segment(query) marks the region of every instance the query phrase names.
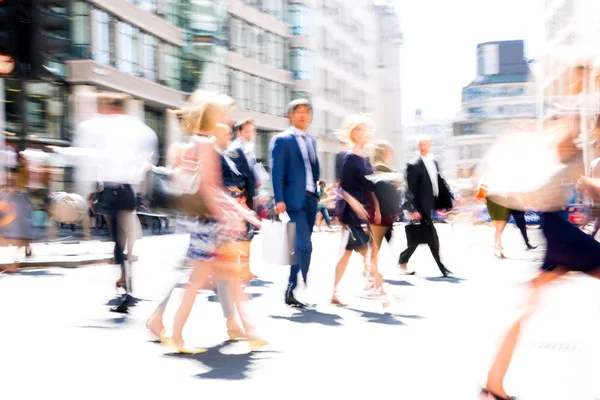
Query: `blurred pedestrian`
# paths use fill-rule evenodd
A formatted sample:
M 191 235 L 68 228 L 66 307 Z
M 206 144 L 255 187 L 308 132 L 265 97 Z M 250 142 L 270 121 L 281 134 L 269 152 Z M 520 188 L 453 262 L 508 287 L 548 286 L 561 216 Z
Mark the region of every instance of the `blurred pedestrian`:
M 317 188 L 316 184 L 320 176 L 320 164 L 317 156 L 316 141 L 308 132 L 312 117 L 313 111 L 311 103 L 305 99 L 297 99 L 288 104 L 288 116 L 291 126 L 273 139 L 271 147 L 272 167 L 272 181 L 275 199 L 275 211 L 277 215 L 287 214 L 296 227 L 296 253 L 297 263 L 291 266 L 290 274 L 285 295 L 285 303 L 290 306 L 302 308 L 306 306 L 294 297 L 294 291 L 298 284 L 298 274 L 301 273 L 305 284 L 307 283 L 308 273 L 311 260 L 312 248 L 311 238 L 317 211 Z
M 440 248 L 439 239 L 432 218 L 434 210 L 451 208 L 453 196 L 447 183 L 440 173 L 438 164 L 435 160 L 431 150 L 432 143 L 430 137 L 426 135 L 420 135 L 417 140 L 418 156 L 408 164 L 406 172 L 406 179 L 408 186 L 408 205 L 412 211 L 412 219 L 419 222 L 422 233 L 438 266 L 444 277 L 450 275 L 451 271 L 447 269 L 441 260 L 439 252 Z M 401 253 L 399 263 L 404 274 L 415 274 L 408 271 L 407 264 L 418 245 L 412 243 Z
M 119 289 L 123 289 L 125 293 L 111 310 L 120 313 L 126 313 L 131 300 L 133 251 L 135 243 L 141 236 L 141 226 L 135 211 L 136 204 L 135 189 L 143 180 L 149 165 L 158 163 L 158 138 L 155 132 L 138 118 L 126 114 L 126 105 L 130 96 L 118 93 L 100 93 L 96 95 L 98 106 L 98 115 L 81 123 L 77 128 L 71 149 L 51 147 L 56 152 L 78 156 L 80 168 L 89 168 L 92 172 L 91 176 L 81 175 L 83 179 L 92 179 L 96 181 L 97 187 L 96 201 L 94 211 L 105 217 L 114 245 L 114 261 L 120 266 L 121 274 L 115 285 Z
M 346 204 L 342 213 L 342 221 L 346 227 L 348 237 L 345 248 L 336 266 L 333 292 L 331 302 L 338 305 L 343 304 L 338 297 L 337 290 L 346 270 L 351 255 L 355 251 L 362 256 L 365 264 L 365 273 L 370 275 L 370 258 L 368 251 L 371 244 L 371 234 L 364 231 L 363 224 L 381 224 L 381 216 L 378 202 L 375 193 L 375 185 L 366 177 L 372 174 L 373 170 L 366 152 L 366 148 L 373 125 L 370 119 L 361 115 L 351 115 L 345 119 L 343 129 L 353 146 L 351 152 L 347 154 L 343 165 L 340 185 Z
M 233 100 L 227 96 L 201 91 L 191 94 L 187 107 L 183 111 L 182 130 L 190 136 L 190 142 L 186 145 L 175 144 L 171 152 L 173 162 L 174 180 L 182 187 L 192 190 L 191 194 L 200 198 L 207 212 L 204 216 L 180 218 L 178 222 L 190 232 L 190 242 L 187 254 L 192 270 L 182 300 L 175 315 L 171 338 L 167 338 L 164 331 L 163 316 L 171 294 L 167 296 L 147 321 L 147 328 L 165 343 L 181 353 L 193 354 L 204 353 L 206 349 L 190 347 L 183 339 L 183 329 L 187 321 L 199 290 L 207 287 L 211 277 L 216 283 L 224 279 L 234 279 L 233 288 L 234 304 L 239 307 L 242 301 L 239 289 L 236 247 L 234 243 L 239 232 L 245 232 L 246 226 L 244 220 L 259 225 L 260 223 L 252 213 L 231 199 L 223 183 L 222 162 L 215 146 L 217 141 L 225 142 L 223 130 L 219 126 L 228 123 Z M 253 331 L 244 333 L 256 343 L 263 343 Z M 233 253 L 228 253 L 227 249 L 233 249 Z

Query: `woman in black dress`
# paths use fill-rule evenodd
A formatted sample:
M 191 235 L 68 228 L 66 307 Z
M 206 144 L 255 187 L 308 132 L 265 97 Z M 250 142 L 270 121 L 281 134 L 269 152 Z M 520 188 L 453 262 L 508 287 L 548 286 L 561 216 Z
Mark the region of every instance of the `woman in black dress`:
M 542 218 L 542 229 L 547 241 L 547 248 L 545 258 L 539 275 L 531 281 L 532 295 L 527 309 L 510 328 L 497 354 L 489 371 L 485 388 L 481 392 L 481 400 L 515 399 L 508 396 L 503 387 L 503 382 L 511 362 L 523 322 L 535 309 L 537 298 L 542 288 L 571 271 L 581 272 L 600 279 L 600 244 L 575 226 L 567 222 L 560 207 L 556 206 L 562 198 L 558 181 L 555 176 L 552 183 L 548 183 L 546 193 L 535 195 L 544 202 L 555 204 L 545 208 L 554 210 L 544 212 Z M 558 131 L 553 147 L 559 162 L 568 166 L 566 170 L 578 174 L 581 163 L 581 153 L 575 144 L 575 140 L 579 134 L 577 117 L 567 121 L 553 121 L 554 128 Z M 581 177 L 579 186 L 593 197 L 600 198 L 600 180 Z
M 355 115 L 348 118 L 345 124 L 349 138 L 353 145 L 352 151 L 346 154 L 343 165 L 340 184 L 345 204 L 341 213 L 341 221 L 345 226 L 349 236 L 343 253 L 336 266 L 335 280 L 333 294 L 331 300 L 333 304 L 342 305 L 336 294 L 337 288 L 344 274 L 353 251 L 357 252 L 363 256 L 366 265 L 369 265 L 368 250 L 371 239 L 369 234 L 364 231 L 363 224 L 367 222 L 373 222 L 378 224 L 382 221 L 375 192 L 375 184 L 366 178 L 374 172 L 366 154 L 365 147 L 369 139 L 369 130 L 373 128 L 369 119 L 359 115 Z M 371 209 L 369 213 L 366 208 Z

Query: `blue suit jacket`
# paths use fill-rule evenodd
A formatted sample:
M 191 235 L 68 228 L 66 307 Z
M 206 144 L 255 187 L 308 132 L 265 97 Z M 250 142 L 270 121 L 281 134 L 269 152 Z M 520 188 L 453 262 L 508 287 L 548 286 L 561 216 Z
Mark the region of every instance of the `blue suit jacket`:
M 287 130 L 274 137 L 271 146 L 271 160 L 272 180 L 275 202 L 284 202 L 289 210 L 298 210 L 303 207 L 306 195 L 306 170 L 303 157 L 292 128 L 288 128 Z M 315 180 L 318 180 L 320 176 L 320 167 L 318 158 L 317 156 L 314 174 Z M 314 154 L 317 155 L 316 142 L 310 135 L 309 137 L 314 150 Z

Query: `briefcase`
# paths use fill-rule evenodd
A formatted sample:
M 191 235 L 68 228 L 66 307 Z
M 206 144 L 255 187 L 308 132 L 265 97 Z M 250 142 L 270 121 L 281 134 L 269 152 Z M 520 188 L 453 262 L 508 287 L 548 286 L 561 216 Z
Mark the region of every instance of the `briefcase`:
M 431 225 L 426 223 L 411 223 L 405 226 L 405 230 L 407 239 L 407 245 L 410 247 L 428 243 L 428 238 L 430 234 Z

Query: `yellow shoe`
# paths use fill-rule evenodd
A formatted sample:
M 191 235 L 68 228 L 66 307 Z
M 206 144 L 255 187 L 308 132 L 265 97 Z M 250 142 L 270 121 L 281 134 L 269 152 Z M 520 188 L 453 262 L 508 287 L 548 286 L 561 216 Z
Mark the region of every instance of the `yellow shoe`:
M 266 346 L 270 344 L 267 340 L 263 339 L 252 339 L 254 340 L 249 340 L 249 344 L 252 351 L 253 351 L 262 347 Z
M 207 349 L 201 348 L 189 348 L 184 345 L 181 346 L 175 343 L 171 340 L 166 340 L 166 345 L 171 348 L 177 351 L 178 353 L 183 354 L 193 355 L 198 354 L 202 354 L 207 352 Z

